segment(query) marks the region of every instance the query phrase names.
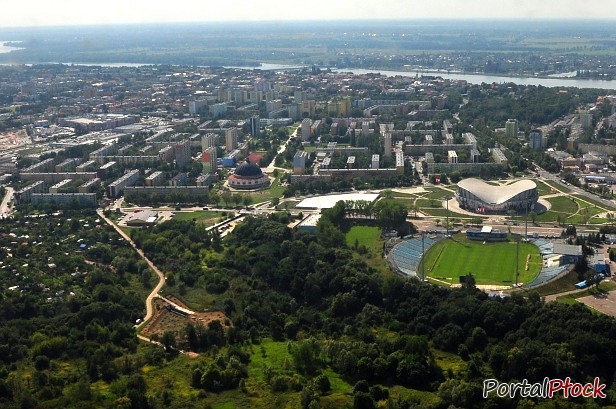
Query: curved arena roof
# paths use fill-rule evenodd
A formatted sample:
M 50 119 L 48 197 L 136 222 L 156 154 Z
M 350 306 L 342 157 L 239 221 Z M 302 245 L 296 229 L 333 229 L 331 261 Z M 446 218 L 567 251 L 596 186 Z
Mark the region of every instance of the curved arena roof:
M 468 191 L 484 202 L 491 204 L 502 204 L 519 194 L 526 191 L 537 187 L 534 181 L 528 180 L 521 180 L 509 185 L 501 186 L 496 186 L 488 184 L 482 180 L 473 178 L 467 178 L 459 182 L 457 186 Z

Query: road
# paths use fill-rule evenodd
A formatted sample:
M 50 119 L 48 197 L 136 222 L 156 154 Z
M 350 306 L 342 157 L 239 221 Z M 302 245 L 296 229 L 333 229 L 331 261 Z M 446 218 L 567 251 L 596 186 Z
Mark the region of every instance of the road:
M 566 188 L 570 190 L 570 194 L 574 194 L 586 197 L 602 204 L 606 206 L 607 210 L 614 210 L 616 207 L 616 203 L 614 200 L 606 199 L 577 187 L 569 184 L 565 186 L 561 181 L 560 183 L 560 178 L 556 175 L 552 174 L 537 166 L 538 172 L 542 178 L 553 182 L 554 186 L 557 190 L 560 188 Z
M 0 216 L 3 217 L 11 212 L 10 211 L 10 206 L 9 208 L 10 201 L 13 195 L 13 188 L 11 187 L 5 186 L 6 192 L 5 197 L 4 197 L 0 206 Z
M 277 151 L 277 155 L 283 153 L 286 149 L 289 142 L 296 134 L 299 127 L 297 127 L 289 136 L 289 138 L 282 144 L 280 146 Z M 287 169 L 282 168 L 278 167 L 275 166 L 275 156 L 274 158 L 271 162 L 267 167 L 262 169 L 263 172 L 267 173 L 271 173 L 275 170 L 273 169 L 278 169 L 282 171 L 286 171 Z
M 158 296 L 159 292 L 165 283 L 165 276 L 145 255 L 142 250 L 140 250 L 127 234 L 114 224 L 110 219 L 106 217 L 101 209 L 97 209 L 98 215 L 117 231 L 135 250 L 146 262 L 151 269 L 157 274 L 159 281 L 152 291 L 146 299 L 146 314 L 141 324 L 137 328 L 142 326 L 153 316 L 153 299 Z M 139 339 L 150 340 L 142 336 L 139 336 Z

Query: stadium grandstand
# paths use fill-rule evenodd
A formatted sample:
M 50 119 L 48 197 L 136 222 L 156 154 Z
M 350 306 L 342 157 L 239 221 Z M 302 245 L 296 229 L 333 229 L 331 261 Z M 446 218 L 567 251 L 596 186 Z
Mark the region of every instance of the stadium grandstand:
M 426 252 L 436 243 L 445 238 L 444 236 L 425 236 L 425 240 L 420 236 L 402 241 L 393 246 L 392 250 L 389 252 L 388 259 L 393 270 L 405 276 L 412 277 L 416 277 L 417 275 L 416 271 L 424 252 Z
M 466 237 L 471 240 L 486 241 L 506 241 L 508 236 L 507 231 L 503 231 L 491 228 L 493 226 L 484 226 L 480 229 L 476 228 L 469 228 L 466 233 Z
M 508 185 L 496 186 L 488 184 L 481 180 L 473 178 L 468 178 L 460 181 L 457 185 L 456 198 L 461 208 L 480 214 L 493 213 L 503 213 L 512 210 L 516 211 L 533 210 L 538 198 L 538 192 L 535 182 L 528 180 L 521 180 Z
M 581 246 L 576 246 L 556 244 L 545 240 L 538 239 L 531 242 L 539 248 L 543 262 L 543 266 L 540 272 L 534 280 L 525 285 L 526 288 L 533 288 L 546 283 L 567 271 L 581 254 Z

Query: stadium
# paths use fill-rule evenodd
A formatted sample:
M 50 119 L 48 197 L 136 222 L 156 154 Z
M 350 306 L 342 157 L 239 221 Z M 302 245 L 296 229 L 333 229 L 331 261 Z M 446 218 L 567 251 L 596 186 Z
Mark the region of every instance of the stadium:
M 460 277 L 470 273 L 474 275 L 477 284 L 493 289 L 501 289 L 510 288 L 515 285 L 523 285 L 527 288 L 533 288 L 544 284 L 568 271 L 581 255 L 581 246 L 557 244 L 547 240 L 537 239 L 527 242 L 518 242 L 513 240 L 501 241 L 477 241 L 475 237 L 470 237 L 459 234 L 449 238 L 443 235 L 419 236 L 403 239 L 394 239 L 387 247 L 387 260 L 393 271 L 403 276 L 425 278 L 435 282 L 452 286 L 459 285 Z M 496 236 L 501 232 L 489 231 Z
M 468 178 L 461 181 L 457 184 L 456 198 L 461 208 L 477 213 L 483 214 L 488 213 L 505 213 L 512 210 L 518 212 L 522 212 L 528 209 L 529 211 L 533 210 L 539 197 L 536 184 L 530 180 L 522 180 L 508 185 L 498 186 L 491 185 L 481 180 L 473 178 Z

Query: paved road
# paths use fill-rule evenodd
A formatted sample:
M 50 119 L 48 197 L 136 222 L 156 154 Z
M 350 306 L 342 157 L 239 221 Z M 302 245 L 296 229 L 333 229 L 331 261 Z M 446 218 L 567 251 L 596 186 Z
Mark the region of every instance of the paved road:
M 137 252 L 146 262 L 153 271 L 157 274 L 159 281 L 152 291 L 148 296 L 146 300 L 146 314 L 141 324 L 137 328 L 144 325 L 153 315 L 153 299 L 158 296 L 159 291 L 163 286 L 165 282 L 165 278 L 163 273 L 146 257 L 142 250 L 141 251 L 126 233 L 125 233 L 108 218 L 104 214 L 102 210 L 98 209 L 97 211 L 98 215 L 117 231 Z M 141 336 L 140 336 L 139 339 L 150 340 Z
M 297 127 L 289 136 L 289 137 L 285 142 L 281 144 L 277 151 L 277 154 L 271 162 L 267 167 L 262 169 L 263 172 L 267 173 L 271 173 L 275 170 L 273 169 L 278 169 L 282 171 L 287 171 L 288 169 L 281 168 L 275 166 L 275 159 L 277 155 L 283 153 L 286 149 L 289 142 L 296 134 L 299 127 Z
M 541 178 L 549 180 L 554 185 L 556 189 L 562 188 L 566 188 L 570 190 L 570 194 L 574 194 L 586 197 L 602 204 L 606 206 L 607 210 L 613 210 L 616 206 L 616 201 L 609 199 L 605 199 L 595 194 L 586 191 L 570 184 L 566 185 L 560 182 L 560 178 L 556 175 L 553 174 L 546 171 L 541 168 L 537 167 L 539 173 Z

